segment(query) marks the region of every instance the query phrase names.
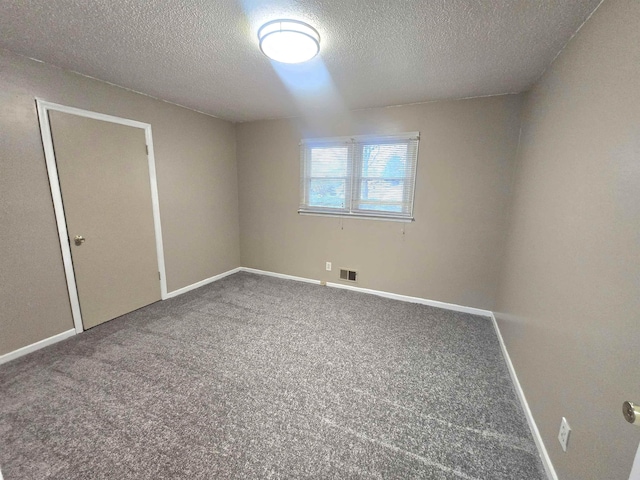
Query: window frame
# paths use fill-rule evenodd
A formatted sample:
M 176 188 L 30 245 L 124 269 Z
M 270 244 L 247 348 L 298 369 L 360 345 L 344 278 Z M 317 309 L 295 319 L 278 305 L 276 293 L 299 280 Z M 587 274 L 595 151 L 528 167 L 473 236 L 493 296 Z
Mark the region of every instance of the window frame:
M 340 137 L 312 138 L 300 140 L 300 201 L 298 213 L 303 215 L 340 217 L 411 222 L 415 220 L 413 214 L 415 199 L 415 189 L 417 174 L 418 153 L 420 136 L 419 132 L 408 132 L 399 134 L 377 135 L 364 135 Z M 363 178 L 362 173 L 364 161 L 364 149 L 366 145 L 376 144 L 385 145 L 402 144 L 407 143 L 407 155 L 406 160 L 412 162 L 410 170 L 414 175 L 406 175 L 400 179 L 403 183 L 403 201 L 399 204 L 408 206 L 408 213 L 396 212 L 385 212 L 381 210 L 368 210 L 360 208 L 365 201 L 361 197 L 362 182 Z M 314 178 L 334 178 L 332 177 L 311 176 L 311 152 L 313 148 L 320 148 L 324 146 L 329 147 L 338 147 L 347 146 L 347 175 L 336 179 L 345 179 L 344 207 L 309 206 L 310 185 Z

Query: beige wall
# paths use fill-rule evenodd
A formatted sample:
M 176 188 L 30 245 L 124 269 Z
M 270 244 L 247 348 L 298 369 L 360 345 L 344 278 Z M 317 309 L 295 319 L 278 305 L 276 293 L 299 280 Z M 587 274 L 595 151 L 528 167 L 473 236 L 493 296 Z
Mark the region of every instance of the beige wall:
M 240 124 L 237 128 L 237 150 L 240 196 L 241 258 L 243 266 L 322 280 L 338 282 L 338 267 L 352 267 L 359 271 L 358 286 L 486 309 L 492 309 L 497 286 L 500 258 L 503 245 L 506 211 L 519 132 L 520 96 L 496 97 L 354 111 L 351 115 L 321 122 L 316 117 L 312 125 L 301 119 L 270 120 Z M 415 202 L 415 222 L 409 224 L 385 221 L 327 218 L 298 215 L 299 189 L 299 142 L 301 138 L 361 134 L 406 132 L 421 131 Z M 325 261 L 332 261 L 333 272 L 325 272 Z
M 636 0 L 606 0 L 529 94 L 523 116 L 523 132 L 504 273 L 497 305 L 498 321 L 525 393 L 552 460 L 561 480 L 627 479 L 640 438 L 640 428 L 625 424 L 620 410 L 623 400 L 640 401 L 640 350 L 639 345 L 640 284 L 640 3 Z M 556 437 L 562 416 L 567 417 L 573 429 L 567 453 L 563 453 Z
M 171 291 L 239 266 L 239 238 L 234 125 L 230 123 L 71 73 L 0 50 L 0 355 L 67 330 L 73 326 L 35 106 L 35 98 L 150 123 L 153 130 L 168 287 Z

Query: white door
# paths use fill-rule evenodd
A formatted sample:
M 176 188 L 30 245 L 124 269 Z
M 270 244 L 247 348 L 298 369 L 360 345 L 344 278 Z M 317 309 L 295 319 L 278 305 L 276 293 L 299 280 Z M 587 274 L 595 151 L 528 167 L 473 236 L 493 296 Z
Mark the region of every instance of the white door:
M 142 129 L 101 120 L 50 110 L 49 115 L 53 145 L 83 325 L 87 329 L 161 299 L 161 293 L 145 133 Z

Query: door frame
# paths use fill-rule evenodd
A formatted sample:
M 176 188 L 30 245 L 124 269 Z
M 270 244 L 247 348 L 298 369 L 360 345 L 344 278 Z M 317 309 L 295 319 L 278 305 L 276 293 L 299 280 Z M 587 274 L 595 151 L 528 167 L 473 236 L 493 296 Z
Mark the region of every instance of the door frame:
M 74 271 L 63 203 L 48 112 L 56 111 L 137 128 L 143 129 L 148 150 L 148 163 L 156 247 L 158 268 L 160 276 L 161 299 L 166 300 L 167 296 L 167 288 L 161 226 L 155 162 L 151 125 L 146 123 L 58 104 L 36 98 L 37 111 L 44 150 L 46 165 L 54 208 L 67 285 L 76 334 L 84 331 L 77 287 Z

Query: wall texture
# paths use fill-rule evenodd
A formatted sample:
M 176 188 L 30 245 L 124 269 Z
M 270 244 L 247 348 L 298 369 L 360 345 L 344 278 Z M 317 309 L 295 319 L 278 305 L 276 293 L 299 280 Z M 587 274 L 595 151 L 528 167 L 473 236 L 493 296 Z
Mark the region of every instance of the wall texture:
M 243 266 L 322 280 L 338 282 L 338 267 L 355 268 L 359 273 L 359 286 L 480 308 L 492 309 L 496 292 L 508 201 L 519 132 L 521 96 L 506 96 L 363 110 L 324 120 L 287 119 L 244 123 L 237 126 L 237 148 L 240 200 L 241 258 Z M 299 143 L 302 138 L 396 132 L 421 131 L 413 223 L 331 218 L 298 215 L 300 164 Z M 325 272 L 325 261 L 332 261 L 333 272 Z
M 497 306 L 497 318 L 518 375 L 554 465 L 561 480 L 627 479 L 640 438 L 640 429 L 624 423 L 620 407 L 624 400 L 640 402 L 640 355 L 638 331 L 640 297 L 640 3 L 636 0 L 606 0 L 552 65 L 527 98 L 505 264 Z M 556 438 L 562 416 L 567 417 L 573 430 L 568 451 L 564 454 Z
M 53 102 L 150 123 L 153 130 L 168 287 L 172 291 L 239 266 L 239 239 L 235 134 L 233 124 L 34 61 L 0 50 L 0 355 L 67 330 L 73 326 L 35 105 L 35 97 Z

